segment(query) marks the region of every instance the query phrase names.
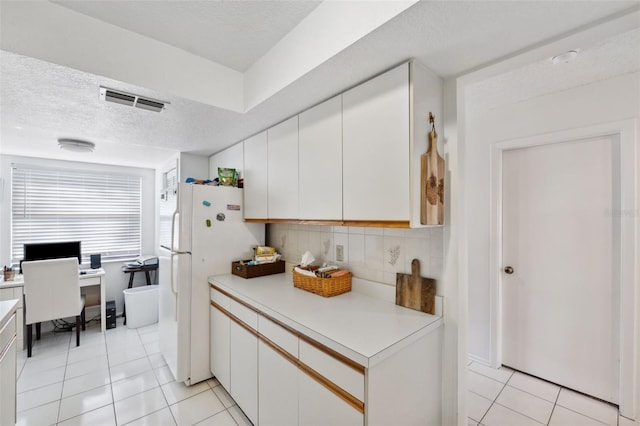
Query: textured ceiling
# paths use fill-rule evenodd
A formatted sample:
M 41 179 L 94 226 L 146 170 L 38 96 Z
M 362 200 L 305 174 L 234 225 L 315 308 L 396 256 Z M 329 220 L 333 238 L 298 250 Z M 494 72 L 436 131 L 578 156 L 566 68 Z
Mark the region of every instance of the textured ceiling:
M 549 58 L 509 72 L 497 75 L 470 86 L 466 92 L 467 99 L 471 105 L 488 109 L 501 105 L 512 104 L 564 90 L 615 77 L 621 75 L 640 71 L 640 28 L 598 42 L 581 50 L 576 58 L 570 62 L 553 64 Z M 640 102 L 640 93 L 638 93 L 638 102 Z
M 6 52 L 0 53 L 0 153 L 58 158 L 69 158 L 56 147 L 57 137 L 85 138 L 97 143 L 96 155 L 76 158 L 100 163 L 133 164 L 148 167 L 158 165 L 168 152 L 181 151 L 208 155 L 221 150 L 400 62 L 413 57 L 442 76 L 457 75 L 577 31 L 586 32 L 591 25 L 640 3 L 633 1 L 524 2 L 520 1 L 494 2 L 441 2 L 421 1 L 295 81 L 276 94 L 244 114 L 204 105 L 163 92 L 153 91 L 31 58 Z M 638 51 L 637 31 L 604 41 L 598 45 L 580 46 L 583 50 L 575 66 L 555 69 L 553 73 L 536 63 L 518 73 L 487 81 L 487 102 L 492 90 L 497 91 L 508 83 L 519 89 L 519 96 L 534 96 L 539 93 L 629 70 L 635 66 L 629 56 Z M 167 109 L 159 114 L 99 101 L 98 90 L 100 84 L 171 102 Z M 154 9 L 159 2 L 138 2 Z
M 225 1 L 116 1 L 57 0 L 55 3 L 85 15 L 114 25 L 165 43 L 239 71 L 243 72 L 265 53 L 314 9 L 319 5 L 320 1 L 261 0 Z

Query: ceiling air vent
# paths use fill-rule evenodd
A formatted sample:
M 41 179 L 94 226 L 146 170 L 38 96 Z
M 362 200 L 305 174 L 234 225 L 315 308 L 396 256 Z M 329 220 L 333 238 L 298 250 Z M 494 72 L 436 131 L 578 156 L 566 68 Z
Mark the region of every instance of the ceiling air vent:
M 137 95 L 104 87 L 100 87 L 100 96 L 101 100 L 139 108 L 151 111 L 158 112 L 163 110 L 169 102 L 162 101 L 141 97 Z

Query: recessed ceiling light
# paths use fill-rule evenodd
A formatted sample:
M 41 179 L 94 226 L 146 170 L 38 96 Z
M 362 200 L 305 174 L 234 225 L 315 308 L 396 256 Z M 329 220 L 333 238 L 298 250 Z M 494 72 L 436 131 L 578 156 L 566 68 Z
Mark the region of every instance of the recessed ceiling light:
M 93 152 L 95 148 L 95 144 L 91 142 L 87 141 L 74 139 L 63 138 L 58 139 L 58 144 L 60 148 L 66 150 L 76 152 Z
M 554 64 L 565 63 L 570 61 L 576 58 L 578 54 L 579 50 L 580 49 L 573 49 L 575 50 L 570 50 L 566 52 L 559 55 L 557 55 L 551 58 L 552 63 Z

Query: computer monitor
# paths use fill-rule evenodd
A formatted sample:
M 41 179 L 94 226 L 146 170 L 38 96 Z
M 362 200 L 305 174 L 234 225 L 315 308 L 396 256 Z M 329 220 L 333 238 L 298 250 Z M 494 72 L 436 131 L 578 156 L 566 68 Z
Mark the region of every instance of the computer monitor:
M 38 243 L 30 243 L 24 244 L 24 256 L 23 261 L 44 260 L 49 259 L 75 257 L 78 259 L 78 264 L 82 264 L 81 245 L 81 241 L 73 241 L 71 242 L 60 242 Z

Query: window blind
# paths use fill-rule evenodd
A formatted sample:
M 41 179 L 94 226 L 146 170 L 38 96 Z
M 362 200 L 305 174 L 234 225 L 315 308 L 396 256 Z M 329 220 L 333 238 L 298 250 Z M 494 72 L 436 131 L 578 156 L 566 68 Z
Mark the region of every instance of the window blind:
M 90 254 L 101 254 L 102 260 L 112 260 L 130 258 L 141 254 L 141 203 L 142 181 L 141 176 L 82 171 L 48 169 L 31 166 L 19 166 L 12 166 L 11 199 L 12 204 L 11 241 L 12 262 L 16 263 L 23 259 L 23 244 L 34 243 L 64 241 L 81 241 L 83 259 L 88 259 Z

